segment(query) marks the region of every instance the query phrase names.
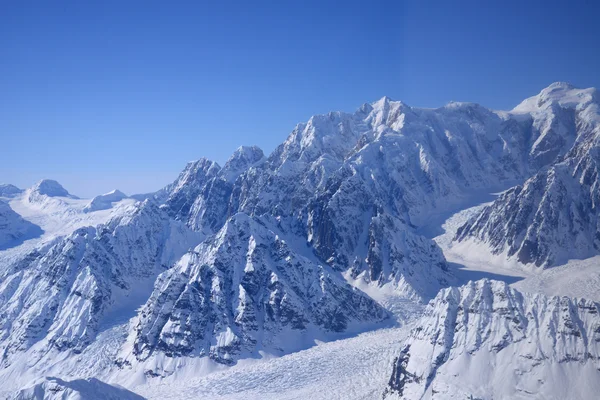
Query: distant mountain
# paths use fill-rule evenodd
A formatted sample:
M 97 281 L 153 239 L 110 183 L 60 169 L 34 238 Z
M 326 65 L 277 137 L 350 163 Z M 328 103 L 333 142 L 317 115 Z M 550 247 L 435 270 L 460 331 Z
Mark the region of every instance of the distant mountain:
M 10 198 L 22 193 L 24 191 L 23 190 L 11 184 L 0 184 L 0 197 Z
M 443 289 L 429 305 L 395 360 L 391 377 L 383 398 L 390 399 L 486 399 L 496 398 L 543 399 L 589 399 L 591 394 L 600 391 L 600 305 L 591 301 L 520 293 L 503 282 L 483 280 L 469 283 L 463 287 Z
M 41 195 L 51 197 L 61 197 L 78 198 L 70 194 L 65 188 L 60 185 L 57 181 L 48 179 L 43 179 L 37 183 L 32 187 L 28 190 L 30 199 L 34 199 L 36 197 Z
M 504 253 L 522 263 L 545 267 L 556 265 L 573 258 L 586 258 L 600 253 L 600 180 L 599 176 L 600 150 L 600 98 L 597 89 L 576 89 L 567 84 L 554 84 L 536 96 L 526 100 L 513 111 L 519 113 L 525 112 L 532 116 L 534 125 L 538 126 L 543 136 L 536 140 L 534 148 L 552 158 L 558 157 L 558 162 L 540 171 L 524 183 L 509 190 L 503 194 L 491 205 L 485 208 L 458 230 L 456 241 L 472 240 L 486 244 L 494 254 Z
M 111 208 L 113 204 L 122 200 L 128 197 L 128 196 L 118 190 L 114 190 L 105 194 L 94 197 L 83 209 L 84 212 L 89 212 L 107 209 Z

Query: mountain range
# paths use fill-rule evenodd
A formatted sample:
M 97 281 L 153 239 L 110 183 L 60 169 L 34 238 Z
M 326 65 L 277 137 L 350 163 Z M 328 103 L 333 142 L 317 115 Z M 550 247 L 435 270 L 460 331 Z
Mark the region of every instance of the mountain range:
M 71 379 L 98 378 L 131 386 L 159 379 L 176 379 L 184 371 L 205 371 L 233 366 L 242 360 L 265 359 L 300 351 L 320 342 L 338 339 L 396 324 L 415 326 L 395 361 L 385 396 L 405 398 L 460 396 L 516 396 L 501 389 L 509 363 L 516 376 L 509 385 L 526 398 L 557 375 L 598 379 L 597 358 L 598 304 L 588 301 L 520 293 L 504 283 L 485 280 L 464 284 L 428 231 L 440 216 L 462 208 L 479 193 L 502 192 L 457 229 L 453 244 L 497 256 L 526 270 L 549 269 L 573 259 L 589 258 L 600 253 L 598 170 L 600 125 L 600 99 L 596 89 L 578 89 L 566 83 L 554 83 L 510 111 L 495 111 L 473 103 L 451 103 L 436 109 L 415 108 L 385 97 L 352 113 L 332 112 L 299 124 L 268 157 L 257 147 L 239 147 L 223 166 L 204 158 L 189 163 L 173 182 L 155 193 L 128 196 L 117 190 L 88 200 L 75 197 L 54 180 L 43 180 L 28 190 L 0 184 L 0 375 L 10 391 L 47 383 L 43 378 L 62 371 L 63 386 Z M 98 370 L 75 367 L 73 363 L 101 350 L 103 364 Z M 496 365 L 485 377 L 476 370 L 485 363 Z M 103 339 L 114 334 L 116 342 L 106 349 Z M 544 389 L 551 398 L 559 389 Z M 482 379 L 491 384 L 476 389 Z

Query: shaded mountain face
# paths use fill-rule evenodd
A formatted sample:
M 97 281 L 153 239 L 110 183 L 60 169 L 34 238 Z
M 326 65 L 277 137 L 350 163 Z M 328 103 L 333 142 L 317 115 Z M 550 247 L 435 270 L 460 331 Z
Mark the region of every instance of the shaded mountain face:
M 265 222 L 251 218 L 244 214 L 235 214 L 218 233 L 205 241 L 178 261 L 175 266 L 160 275 L 155 284 L 153 293 L 141 310 L 130 338 L 131 348 L 125 347 L 123 364 L 135 365 L 139 361 L 145 361 L 161 352 L 170 358 L 185 356 L 206 356 L 219 363 L 231 364 L 241 357 L 257 356 L 259 350 L 279 354 L 303 348 L 316 338 L 326 339 L 332 334 L 361 329 L 388 319 L 388 314 L 373 300 L 348 284 L 328 268 L 296 253 Z M 169 374 L 159 366 L 151 374 Z
M 42 229 L 38 226 L 24 219 L 18 214 L 4 201 L 0 200 L 0 250 L 2 250 L 16 246 L 22 243 L 23 241 L 33 237 L 37 237 L 43 233 Z
M 24 191 L 23 190 L 11 184 L 0 184 L 0 197 L 10 198 L 20 194 Z
M 600 343 L 600 306 L 595 302 L 565 297 L 549 297 L 538 294 L 523 294 L 511 288 L 504 282 L 481 280 L 456 288 L 443 289 L 430 303 L 394 362 L 392 374 L 384 398 L 410 399 L 421 398 L 540 398 L 559 399 L 566 398 L 581 399 L 593 392 L 589 386 L 599 389 Z
M 540 95 L 524 102 L 535 116 L 553 112 L 572 115 L 567 121 L 557 119 L 552 122 L 556 127 L 553 142 L 559 142 L 565 137 L 571 138 L 572 146 L 559 158 L 559 162 L 537 173 L 523 184 L 515 187 L 503 194 L 491 205 L 485 208 L 458 230 L 456 241 L 474 240 L 485 243 L 495 254 L 504 253 L 522 263 L 545 267 L 557 265 L 573 258 L 587 258 L 600 252 L 599 188 L 598 165 L 600 161 L 600 103 L 596 89 L 579 90 L 568 86 L 558 86 L 544 90 Z

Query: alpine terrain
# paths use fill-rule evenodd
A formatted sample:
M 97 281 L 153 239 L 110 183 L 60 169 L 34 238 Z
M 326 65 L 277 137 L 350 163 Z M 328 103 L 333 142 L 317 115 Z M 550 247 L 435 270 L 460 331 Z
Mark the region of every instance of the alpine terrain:
M 600 289 L 593 284 L 583 289 L 581 282 L 600 282 L 600 194 L 600 96 L 596 89 L 578 89 L 566 83 L 554 83 L 508 112 L 492 110 L 473 103 L 451 103 L 436 109 L 417 108 L 384 97 L 351 113 L 333 112 L 301 122 L 268 156 L 256 146 L 242 146 L 222 165 L 205 158 L 190 162 L 173 182 L 156 192 L 128 196 L 117 190 L 85 200 L 73 195 L 57 182 L 46 178 L 27 190 L 0 184 L 0 396 L 17 399 L 66 398 L 239 398 L 564 399 L 588 399 L 600 390 Z

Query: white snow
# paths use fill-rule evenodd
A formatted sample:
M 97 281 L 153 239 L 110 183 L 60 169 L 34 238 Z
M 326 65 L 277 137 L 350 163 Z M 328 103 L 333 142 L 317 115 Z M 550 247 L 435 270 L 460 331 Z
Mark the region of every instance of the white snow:
M 86 226 L 94 226 L 103 223 L 116 216 L 125 214 L 131 211 L 131 207 L 136 201 L 132 199 L 125 199 L 114 204 L 112 208 L 86 213 L 84 209 L 90 200 L 57 196 L 37 195 L 30 199 L 31 189 L 26 191 L 11 198 L 6 199 L 11 209 L 23 219 L 39 227 L 42 232 L 27 239 L 18 246 L 7 248 L 0 252 L 0 272 L 7 265 L 37 247 L 47 245 L 58 237 L 65 236 L 77 229 Z
M 394 355 L 408 334 L 408 328 L 394 328 L 365 333 L 352 338 L 319 344 L 309 349 L 277 358 L 247 362 L 197 378 L 179 379 L 169 382 L 158 382 L 131 388 L 148 399 L 228 399 L 263 400 L 306 399 L 322 400 L 375 399 L 380 398 L 391 371 L 391 363 Z
M 109 385 L 94 378 L 82 379 L 70 381 L 65 381 L 59 378 L 53 377 L 48 377 L 43 381 L 29 388 L 24 389 L 18 392 L 12 399 L 15 400 L 143 400 L 142 397 L 123 388 L 116 386 Z
M 267 159 L 257 147 L 240 147 L 222 168 L 207 159 L 189 163 L 173 184 L 150 196 L 153 207 L 143 219 L 135 216 L 141 205 L 117 190 L 86 201 L 71 195 L 55 181 L 44 180 L 25 191 L 6 185 L 0 186 L 1 205 L 13 232 L 20 232 L 19 223 L 35 224 L 41 230 L 0 251 L 0 334 L 5 351 L 0 361 L 1 397 L 27 386 L 19 395 L 90 399 L 94 390 L 126 395 L 111 384 L 120 384 L 148 398 L 293 399 L 374 399 L 382 396 L 392 372 L 392 361 L 410 341 L 415 372 L 437 370 L 437 353 L 451 349 L 435 380 L 436 398 L 534 398 L 538 390 L 547 398 L 580 398 L 600 390 L 598 372 L 581 345 L 581 336 L 594 358 L 598 347 L 587 340 L 596 327 L 594 315 L 585 315 L 579 338 L 569 330 L 569 317 L 593 308 L 588 301 L 549 298 L 542 295 L 563 295 L 600 301 L 600 256 L 574 261 L 546 270 L 522 264 L 474 240 L 453 241 L 457 229 L 495 197 L 492 191 L 505 189 L 556 162 L 570 150 L 580 131 L 569 123 L 575 112 L 589 131 L 598 126 L 597 91 L 555 83 L 509 112 L 492 111 L 473 103 L 452 103 L 437 109 L 414 108 L 385 97 L 350 114 L 337 112 L 315 116 L 297 127 Z M 512 311 L 523 321 L 533 314 L 549 324 L 538 327 L 529 321 L 527 335 L 504 317 L 506 296 L 514 300 Z M 441 288 L 484 278 L 505 281 L 510 287 L 481 280 L 458 289 L 444 289 L 422 318 L 424 303 Z M 392 312 L 403 326 L 355 334 L 381 326 L 381 308 L 375 302 Z M 462 329 L 451 335 L 439 322 L 453 317 L 453 313 L 465 316 L 455 324 Z M 341 313 L 347 323 L 339 333 L 329 325 Z M 568 305 L 568 318 L 554 318 L 562 309 L 547 311 L 557 304 Z M 411 328 L 419 324 L 432 336 L 408 335 Z M 420 398 L 423 387 L 418 386 L 408 398 Z M 491 356 L 491 347 L 511 343 Z M 67 346 L 90 337 L 74 351 Z M 447 305 L 456 297 L 464 309 Z M 456 342 L 439 344 L 450 336 Z
M 108 209 L 113 207 L 115 203 L 119 202 L 124 199 L 129 197 L 120 191 L 116 189 L 112 191 L 105 194 L 94 197 L 83 209 L 84 212 L 89 212 Z
M 428 306 L 423 316 L 416 324 L 398 356 L 386 398 L 400 399 L 582 399 L 589 399 L 600 390 L 600 330 L 600 304 L 587 300 L 564 297 L 549 297 L 538 294 L 522 294 L 500 281 L 479 280 L 460 287 L 443 289 Z

